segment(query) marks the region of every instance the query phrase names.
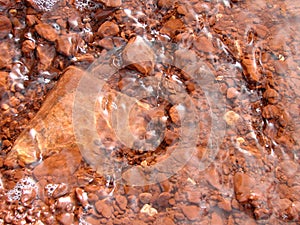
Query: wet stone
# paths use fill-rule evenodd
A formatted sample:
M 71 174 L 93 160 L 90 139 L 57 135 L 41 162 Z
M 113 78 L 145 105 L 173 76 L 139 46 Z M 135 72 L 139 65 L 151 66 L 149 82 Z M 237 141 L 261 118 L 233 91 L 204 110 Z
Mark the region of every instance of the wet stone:
M 148 204 L 150 201 L 152 197 L 152 194 L 150 193 L 142 193 L 139 195 L 139 199 L 141 203 Z
M 8 42 L 4 42 L 0 43 L 0 50 L 1 48 L 0 55 L 0 69 L 7 67 L 11 67 L 11 65 L 10 65 L 12 61 L 13 55 L 13 50 L 11 44 L 7 43 Z
M 142 38 L 142 37 L 138 36 L 131 39 L 130 39 L 123 52 L 122 56 L 124 61 L 126 65 L 129 65 L 133 67 L 143 74 L 147 74 L 151 72 L 153 70 L 155 61 L 155 56 L 153 51 L 146 41 Z M 136 49 L 140 49 L 137 52 Z
M 97 34 L 101 37 L 103 38 L 104 37 L 115 36 L 119 33 L 119 29 L 118 25 L 113 22 L 109 21 L 107 21 L 102 24 L 101 25 L 98 30 Z
M 234 175 L 234 189 L 236 196 L 237 200 L 240 202 L 247 202 L 250 196 L 250 192 L 253 185 L 253 179 L 248 175 L 244 173 L 239 172 Z
M 112 206 L 107 203 L 106 200 L 100 200 L 95 203 L 95 207 L 98 213 L 102 215 L 102 216 L 106 218 L 110 218 L 112 216 L 113 210 Z
M 61 214 L 56 217 L 59 222 L 64 225 L 68 225 L 73 224 L 74 220 L 74 214 L 72 213 L 65 213 Z
M 0 39 L 6 38 L 9 33 L 10 33 L 12 29 L 12 25 L 10 19 L 8 17 L 0 15 Z
M 188 205 L 184 205 L 180 207 L 183 213 L 188 219 L 188 220 L 193 221 L 198 219 L 199 217 L 200 212 L 200 208 L 198 206 L 192 205 L 186 206 Z
M 161 29 L 160 32 L 160 33 L 165 34 L 171 37 L 175 37 L 174 36 L 176 32 L 177 31 L 181 30 L 184 26 L 183 22 L 179 19 L 172 18 L 168 20 Z
M 199 36 L 201 37 L 197 37 L 194 41 L 193 44 L 197 50 L 205 53 L 211 53 L 215 52 L 215 49 L 212 42 L 208 37 L 204 36 Z
M 49 41 L 53 42 L 57 39 L 58 35 L 58 34 L 55 28 L 54 29 L 51 25 L 43 23 L 40 23 L 35 26 L 36 31 L 40 36 Z
M 36 46 L 34 41 L 30 40 L 25 40 L 22 44 L 22 52 L 26 54 L 27 54 L 31 52 L 35 49 Z
M 72 176 L 79 166 L 81 161 L 81 155 L 78 149 L 74 148 L 73 150 L 63 150 L 63 151 L 48 158 L 47 158 L 36 167 L 34 168 L 33 173 L 33 174 L 37 180 L 40 180 L 45 177 L 52 177 L 57 181 L 61 181 L 70 182 Z
M 122 0 L 98 0 L 96 1 L 104 3 L 107 7 L 120 7 L 122 4 Z
M 38 69 L 41 70 L 47 70 L 51 65 L 54 58 L 56 54 L 55 48 L 53 45 L 45 44 L 41 44 L 37 46 L 37 55 L 40 61 L 39 62 Z
M 119 195 L 117 196 L 116 197 L 116 201 L 121 210 L 126 210 L 127 204 L 128 202 L 126 197 Z
M 277 91 L 271 88 L 267 89 L 264 93 L 263 96 L 270 104 L 274 104 L 278 102 L 279 100 L 279 95 Z
M 73 35 L 62 35 L 57 38 L 57 50 L 58 52 L 67 56 L 71 56 L 75 54 L 75 36 Z

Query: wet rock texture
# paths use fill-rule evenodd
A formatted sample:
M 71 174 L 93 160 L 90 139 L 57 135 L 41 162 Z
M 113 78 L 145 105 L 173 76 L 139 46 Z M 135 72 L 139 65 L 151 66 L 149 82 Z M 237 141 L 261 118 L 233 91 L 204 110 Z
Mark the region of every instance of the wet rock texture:
M 299 169 L 300 111 L 299 54 L 297 50 L 300 42 L 299 26 L 300 2 L 291 0 L 245 1 L 238 0 L 224 1 L 177 1 L 165 0 L 151 1 L 93 0 L 54 0 L 50 1 L 38 0 L 14 1 L 0 0 L 0 224 L 101 224 L 116 225 L 233 224 L 300 224 L 300 173 Z M 119 57 L 110 59 L 115 66 L 122 62 L 126 67 L 111 76 L 95 104 L 95 124 L 101 143 L 94 139 L 96 148 L 89 149 L 90 154 L 103 156 L 119 172 L 103 174 L 96 167 L 97 157 L 89 164 L 86 156 L 81 152 L 74 134 L 72 112 L 76 89 L 86 70 L 95 60 L 114 48 L 121 49 Z M 112 128 L 114 124 L 110 113 L 119 106 L 117 97 L 136 103 L 130 112 L 128 132 L 119 138 Z M 174 154 L 186 130 L 181 129 L 184 122 L 199 127 L 200 132 L 193 152 L 185 147 L 178 158 Z M 212 113 L 225 123 L 220 128 L 224 133 L 217 146 L 208 147 L 211 143 L 209 138 L 213 125 Z M 143 98 L 135 94 L 143 88 L 151 93 L 151 80 L 160 84 L 154 96 Z M 156 167 L 155 174 L 160 181 L 145 185 L 128 185 L 127 181 L 141 183 L 152 178 L 147 169 Z M 172 49 L 172 45 L 166 45 L 164 51 L 158 52 L 152 40 L 159 40 L 177 44 L 178 49 Z M 187 164 L 175 173 L 173 168 L 187 157 L 182 152 L 192 152 Z M 204 89 L 214 90 L 213 94 L 218 95 L 218 102 L 208 102 Z M 183 70 L 156 62 L 158 57 L 172 59 L 174 64 Z M 169 158 L 173 159 L 172 163 L 163 174 L 160 164 Z M 212 162 L 203 169 L 199 163 L 210 157 Z M 185 92 L 190 97 L 190 104 L 179 104 L 186 100 Z M 195 117 L 195 121 L 187 121 L 191 111 Z M 216 156 L 208 155 L 211 149 L 217 149 Z M 172 57 L 165 57 L 172 51 Z M 152 151 L 144 151 L 154 146 Z

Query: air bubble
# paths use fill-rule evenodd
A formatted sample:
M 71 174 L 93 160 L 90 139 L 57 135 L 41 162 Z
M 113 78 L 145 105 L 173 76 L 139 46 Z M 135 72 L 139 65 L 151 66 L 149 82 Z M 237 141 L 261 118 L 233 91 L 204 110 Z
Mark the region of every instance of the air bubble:
M 13 189 L 7 192 L 8 199 L 12 201 L 13 200 L 20 200 L 22 195 L 22 190 L 26 189 L 29 190 L 37 189 L 36 182 L 30 177 L 26 177 L 22 179 L 16 184 L 16 185 Z

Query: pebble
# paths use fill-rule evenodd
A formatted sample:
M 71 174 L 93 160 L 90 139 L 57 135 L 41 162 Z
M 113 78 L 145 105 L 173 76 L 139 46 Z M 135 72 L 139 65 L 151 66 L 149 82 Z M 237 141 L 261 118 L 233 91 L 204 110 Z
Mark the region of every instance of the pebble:
M 81 161 L 82 157 L 78 149 L 74 148 L 73 150 L 67 149 L 66 149 L 59 153 L 53 155 L 47 158 L 41 162 L 38 166 L 34 168 L 33 173 L 34 177 L 38 180 L 40 180 L 45 177 L 54 177 L 52 178 L 58 181 L 64 181 L 68 182 L 70 181 L 72 176 L 79 166 Z
M 235 99 L 239 94 L 239 92 L 235 89 L 237 88 L 231 87 L 227 89 L 227 98 L 230 99 Z
M 106 37 L 112 36 L 116 36 L 119 32 L 119 28 L 117 24 L 113 22 L 109 21 L 107 21 L 102 24 L 101 25 L 98 30 L 97 33 L 101 38 Z
M 279 100 L 279 95 L 277 91 L 271 88 L 268 89 L 264 92 L 263 97 L 271 104 L 276 104 Z
M 152 198 L 152 194 L 150 193 L 142 193 L 139 195 L 139 199 L 141 203 L 146 204 L 150 203 L 150 201 Z
M 199 36 L 201 37 L 197 37 L 194 41 L 193 44 L 197 50 L 205 53 L 213 53 L 217 50 L 214 47 L 212 42 L 208 37 L 204 36 Z
M 0 16 L 0 39 L 4 39 L 11 31 L 12 29 L 12 25 L 10 19 L 8 17 L 1 15 Z
M 155 55 L 152 49 L 148 44 L 142 37 L 139 36 L 131 38 L 128 43 L 124 49 L 123 54 L 122 56 L 125 64 L 127 65 L 131 65 L 140 72 L 144 74 L 148 74 L 149 73 L 153 70 L 155 61 Z M 139 49 L 139 51 L 136 50 Z
M 97 212 L 103 216 L 103 217 L 108 218 L 112 217 L 113 213 L 113 209 L 111 205 L 106 202 L 106 199 L 102 199 L 104 200 L 100 200 L 95 203 L 95 207 Z
M 108 7 L 120 7 L 122 4 L 122 0 L 99 0 L 106 5 Z
M 151 205 L 147 204 L 145 204 L 140 211 L 141 213 L 145 213 L 149 215 L 149 216 L 153 216 L 157 214 L 158 213 L 157 209 L 153 208 Z
M 57 48 L 56 48 L 58 52 L 64 55 L 70 57 L 68 56 L 73 56 L 75 53 L 75 36 L 73 35 L 68 34 L 64 35 L 58 36 L 57 41 Z
M 244 173 L 239 172 L 234 175 L 234 189 L 236 196 L 237 200 L 240 202 L 247 202 L 250 196 L 250 192 L 254 182 L 252 178 L 248 175 Z
M 56 216 L 56 217 L 59 222 L 64 225 L 67 225 L 74 224 L 74 214 L 72 213 L 63 213 Z
M 127 198 L 121 195 L 117 195 L 116 197 L 116 201 L 118 205 L 121 210 L 125 211 L 128 203 Z
M 223 117 L 225 121 L 229 126 L 232 126 L 236 125 L 236 124 L 240 118 L 239 114 L 235 113 L 237 112 L 231 111 L 229 111 L 225 113 L 224 117 Z
M 55 28 L 48 24 L 44 23 L 40 23 L 35 26 L 35 28 L 36 32 L 42 37 L 47 40 L 51 42 L 53 42 L 57 39 L 58 35 L 58 34 Z
M 25 40 L 22 44 L 22 52 L 26 54 L 31 53 L 36 47 L 35 42 L 31 40 Z
M 160 33 L 165 34 L 171 37 L 174 37 L 176 32 L 177 31 L 183 28 L 184 26 L 183 22 L 179 19 L 172 18 L 168 20 L 163 26 L 160 30 Z
M 183 213 L 188 219 L 189 220 L 193 221 L 198 219 L 201 211 L 199 207 L 194 205 L 184 205 L 179 207 L 181 208 L 181 209 Z

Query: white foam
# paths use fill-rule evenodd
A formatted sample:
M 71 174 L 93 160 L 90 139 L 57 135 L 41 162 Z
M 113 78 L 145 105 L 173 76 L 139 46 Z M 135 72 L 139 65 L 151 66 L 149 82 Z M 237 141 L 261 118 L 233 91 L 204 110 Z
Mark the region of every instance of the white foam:
M 34 178 L 29 177 L 25 177 L 20 180 L 19 181 L 15 186 L 13 189 L 8 191 L 7 194 L 9 200 L 20 200 L 22 195 L 22 191 L 26 189 L 26 190 L 30 190 L 37 189 L 36 182 L 32 179 Z

